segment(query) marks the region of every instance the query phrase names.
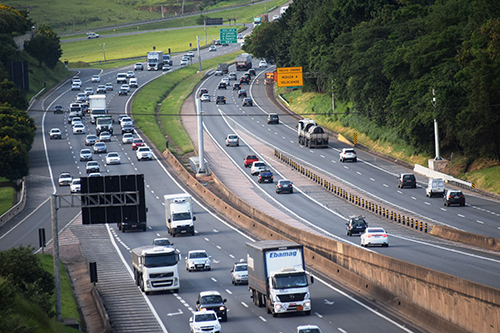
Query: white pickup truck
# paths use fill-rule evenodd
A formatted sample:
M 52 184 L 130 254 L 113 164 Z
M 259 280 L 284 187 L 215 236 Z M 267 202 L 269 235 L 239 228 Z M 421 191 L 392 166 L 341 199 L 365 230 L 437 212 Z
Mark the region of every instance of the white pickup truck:
M 99 38 L 99 34 L 98 34 L 94 32 L 90 32 L 86 34 L 88 39 L 97 38 Z

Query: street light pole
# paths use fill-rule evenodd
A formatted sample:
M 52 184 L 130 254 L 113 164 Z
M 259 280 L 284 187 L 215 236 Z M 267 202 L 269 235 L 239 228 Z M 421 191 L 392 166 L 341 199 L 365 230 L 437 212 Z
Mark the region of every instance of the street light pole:
M 442 160 L 440 153 L 439 139 L 438 124 L 436 117 L 437 117 L 437 113 L 436 110 L 437 104 L 435 96 L 435 91 L 433 88 L 432 91 L 433 98 L 432 99 L 432 103 L 434 107 L 434 126 L 435 146 L 435 160 Z
M 52 227 L 53 253 L 54 276 L 55 282 L 55 296 L 56 302 L 55 307 L 56 313 L 56 317 L 58 321 L 62 321 L 62 313 L 61 290 L 60 272 L 59 251 L 58 229 L 57 208 L 57 197 L 54 193 L 51 196 L 51 205 Z

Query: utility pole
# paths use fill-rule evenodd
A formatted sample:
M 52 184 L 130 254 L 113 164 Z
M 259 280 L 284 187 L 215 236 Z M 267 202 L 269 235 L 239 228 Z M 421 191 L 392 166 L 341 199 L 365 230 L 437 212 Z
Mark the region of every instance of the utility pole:
M 334 93 L 334 89 L 333 80 L 331 80 L 332 88 L 332 113 L 336 112 L 335 111 L 335 104 Z
M 436 117 L 437 117 L 437 113 L 436 108 L 437 108 L 437 104 L 435 96 L 435 91 L 433 88 L 432 91 L 433 98 L 432 99 L 432 103 L 434 107 L 434 126 L 435 146 L 435 160 L 442 160 L 442 158 L 440 155 L 439 137 L 438 128 L 438 123 Z
M 184 6 L 185 0 L 183 0 L 181 10 L 181 14 L 184 14 Z
M 200 47 L 199 36 L 197 36 L 197 47 L 198 57 L 199 71 L 201 72 L 202 69 L 201 64 L 201 56 Z
M 58 321 L 62 321 L 62 312 L 61 291 L 60 270 L 59 251 L 58 230 L 57 207 L 57 197 L 54 193 L 51 196 L 51 205 L 52 227 L 53 253 L 54 276 L 55 280 L 55 295 L 56 303 L 55 307 L 56 311 L 56 318 Z
M 202 104 L 200 99 L 197 99 L 198 113 L 198 134 L 199 156 L 199 168 L 196 172 L 200 174 L 205 173 L 206 173 L 205 165 L 204 160 L 204 150 L 203 129 L 203 115 Z

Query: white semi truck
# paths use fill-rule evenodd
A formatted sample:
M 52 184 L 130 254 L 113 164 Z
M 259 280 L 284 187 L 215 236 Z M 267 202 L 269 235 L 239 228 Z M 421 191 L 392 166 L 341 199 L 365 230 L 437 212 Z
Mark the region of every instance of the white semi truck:
M 161 51 L 153 51 L 147 53 L 148 68 L 148 71 L 153 70 L 155 71 L 164 69 L 163 68 L 164 61 L 163 58 L 163 52 Z
M 149 245 L 132 249 L 132 258 L 135 282 L 147 296 L 151 291 L 164 291 L 171 290 L 176 293 L 179 291 L 180 283 L 178 268 L 178 262 L 182 259 L 179 251 L 172 247 L 158 246 L 153 246 Z
M 89 111 L 91 118 L 91 123 L 95 125 L 95 121 L 96 117 L 100 117 L 108 115 L 107 114 L 107 113 L 106 95 L 90 95 L 89 98 Z
M 164 195 L 165 207 L 166 222 L 168 233 L 174 237 L 178 234 L 189 234 L 194 235 L 194 222 L 196 218 L 193 213 L 192 208 L 192 199 L 190 195 L 183 193 L 184 194 Z
M 306 118 L 299 121 L 297 125 L 298 135 L 298 143 L 307 147 L 312 148 L 328 148 L 329 135 L 325 132 L 323 128 L 319 126 L 317 126 L 315 121 L 307 118 Z
M 265 306 L 268 313 L 272 313 L 275 318 L 280 313 L 299 312 L 303 312 L 308 316 L 311 311 L 311 299 L 309 290 L 308 277 L 305 271 L 305 264 L 304 259 L 303 246 L 299 244 L 284 240 L 268 240 L 251 243 L 246 243 L 247 247 L 248 281 L 249 289 L 255 305 L 259 307 Z M 315 282 L 312 275 L 309 283 Z

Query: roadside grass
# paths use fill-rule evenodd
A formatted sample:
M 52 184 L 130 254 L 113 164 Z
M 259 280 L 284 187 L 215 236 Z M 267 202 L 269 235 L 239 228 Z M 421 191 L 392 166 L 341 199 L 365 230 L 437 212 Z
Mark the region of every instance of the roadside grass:
M 182 29 L 171 31 L 159 31 L 142 34 L 115 37 L 103 39 L 95 39 L 71 42 L 61 44 L 63 52 L 62 59 L 72 62 L 76 62 L 81 61 L 86 62 L 103 61 L 104 57 L 102 44 L 105 43 L 105 51 L 106 59 L 114 59 L 138 57 L 143 56 L 145 58 L 148 51 L 152 51 L 154 46 L 159 50 L 163 51 L 167 54 L 169 47 L 173 53 L 187 50 L 196 47 L 196 36 L 204 36 L 204 30 L 202 26 L 198 28 Z M 218 27 L 211 27 L 207 29 L 207 36 L 214 36 L 218 35 L 219 31 Z M 191 42 L 192 48 L 188 47 Z
M 194 151 L 194 147 L 189 137 L 181 123 L 179 115 L 183 102 L 192 92 L 195 87 L 203 78 L 204 71 L 216 67 L 217 63 L 227 62 L 225 63 L 233 62 L 236 56 L 243 51 L 240 51 L 210 59 L 202 62 L 202 72 L 197 73 L 198 63 L 163 75 L 142 88 L 136 95 L 132 105 L 132 113 L 135 123 L 160 151 L 164 151 L 166 139 L 175 144 L 183 154 Z M 168 147 L 172 151 L 172 145 Z
M 60 265 L 61 285 L 61 292 L 62 318 L 74 318 L 81 324 L 81 320 L 80 315 L 71 284 L 69 277 L 66 272 L 63 264 Z M 53 276 L 54 274 L 53 255 L 44 254 L 46 255 L 37 254 L 41 261 L 42 268 Z M 71 329 L 65 329 L 64 332 L 77 332 L 77 330 Z M 53 297 L 53 304 L 55 304 L 55 297 Z M 57 330 L 53 331 L 56 332 Z
M 0 181 L 1 186 L 0 189 L 0 215 L 2 215 L 9 210 L 13 206 L 15 199 L 15 190 L 11 183 L 7 181 Z
M 255 4 L 233 9 L 229 9 L 219 12 L 202 14 L 206 18 L 223 18 L 223 22 L 227 22 L 229 18 L 236 19 L 237 24 L 245 23 L 246 24 L 251 24 L 255 16 L 266 13 L 269 9 L 277 7 L 287 2 L 286 0 L 275 0 L 267 2 Z M 140 25 L 103 30 L 98 32 L 100 36 L 112 35 L 113 34 L 130 32 L 154 30 L 161 29 L 200 26 L 196 21 L 200 18 L 200 15 L 180 18 Z M 61 36 L 61 40 L 86 37 L 85 33 L 82 34 L 68 35 Z M 222 2 L 214 6 L 216 9 Z M 226 25 L 224 28 L 230 27 Z M 182 49 L 184 52 L 186 49 Z

